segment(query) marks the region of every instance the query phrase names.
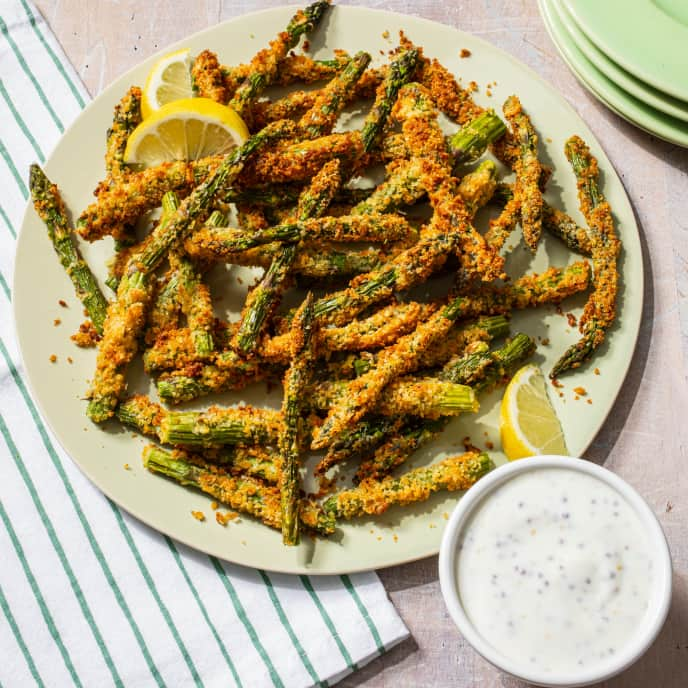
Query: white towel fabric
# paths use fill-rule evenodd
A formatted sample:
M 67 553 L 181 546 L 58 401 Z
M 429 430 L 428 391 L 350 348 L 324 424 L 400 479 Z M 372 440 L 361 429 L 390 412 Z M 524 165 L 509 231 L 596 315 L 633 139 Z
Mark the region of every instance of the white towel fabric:
M 2 0 L 0 7 L 0 620 L 0 687 L 47 686 L 223 686 L 287 686 L 331 685 L 409 635 L 375 573 L 326 577 L 276 575 L 228 564 L 180 545 L 129 517 L 92 486 L 67 457 L 47 428 L 27 390 L 12 329 L 11 292 L 15 240 L 28 199 L 27 178 L 29 163 L 46 159 L 60 135 L 88 101 L 89 97 L 43 19 L 28 0 Z

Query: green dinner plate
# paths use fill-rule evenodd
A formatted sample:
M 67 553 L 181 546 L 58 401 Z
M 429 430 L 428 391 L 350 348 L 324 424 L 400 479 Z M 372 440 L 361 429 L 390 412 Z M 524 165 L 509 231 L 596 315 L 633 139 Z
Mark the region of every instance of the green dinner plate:
M 680 120 L 649 106 L 631 95 L 609 79 L 588 60 L 574 42 L 557 12 L 555 0 L 538 0 L 540 10 L 549 33 L 564 60 L 584 86 L 597 98 L 620 116 L 636 126 L 658 137 L 681 146 L 688 147 L 688 124 Z
M 671 96 L 638 79 L 622 68 L 596 47 L 584 33 L 579 28 L 563 0 L 554 0 L 560 17 L 565 24 L 567 32 L 587 59 L 613 82 L 633 96 L 653 108 L 684 121 L 688 122 L 688 103 Z
M 344 523 L 337 536 L 329 540 L 305 538 L 301 548 L 283 547 L 280 534 L 246 517 L 222 527 L 213 522 L 210 497 L 148 473 L 141 464 L 141 451 L 146 442 L 112 422 L 100 429 L 86 420 L 84 394 L 95 365 L 95 350 L 76 348 L 69 338 L 84 318 L 70 284 L 32 207 L 28 209 L 17 244 L 13 292 L 17 337 L 31 391 L 57 439 L 83 472 L 114 502 L 154 528 L 197 549 L 243 565 L 291 573 L 331 574 L 378 568 L 437 554 L 444 524 L 461 494 L 436 494 L 430 501 L 404 508 L 394 508 L 382 516 Z M 475 98 L 481 106 L 498 108 L 511 93 L 518 93 L 540 136 L 540 154 L 554 170 L 546 198 L 584 223 L 578 209 L 575 178 L 564 155 L 564 142 L 574 133 L 584 138 L 599 161 L 606 196 L 612 206 L 623 246 L 619 264 L 620 278 L 617 317 L 594 361 L 562 379 L 565 386 L 553 399 L 571 454 L 582 455 L 596 436 L 623 385 L 632 358 L 642 315 L 643 263 L 639 233 L 627 195 L 620 180 L 592 131 L 559 93 L 516 59 L 478 38 L 443 25 L 409 16 L 349 6 L 336 6 L 309 44 L 315 58 L 331 56 L 334 48 L 370 51 L 377 65 L 384 61 L 400 30 L 467 83 L 474 80 L 481 87 Z M 142 84 L 158 56 L 152 56 L 104 90 L 81 114 L 63 136 L 46 164 L 47 175 L 59 184 L 69 208 L 76 214 L 93 200 L 92 190 L 104 175 L 104 134 L 112 119 L 112 109 L 131 84 Z M 295 8 L 282 7 L 233 19 L 170 46 L 164 52 L 188 47 L 194 55 L 206 48 L 216 52 L 225 65 L 246 62 L 285 26 Z M 465 436 L 481 447 L 495 447 L 491 454 L 497 463 L 505 461 L 499 445 L 499 406 L 502 389 L 482 398 L 480 412 L 453 419 L 445 432 L 413 457 L 415 467 L 449 454 L 461 453 Z M 514 312 L 511 332 L 524 331 L 540 341 L 534 361 L 548 372 L 561 353 L 581 335 L 554 307 Z M 513 276 L 544 270 L 579 259 L 552 236 L 544 236 L 534 256 L 515 237 L 506 270 Z M 218 318 L 237 320 L 254 273 L 244 268 L 220 266 L 214 293 Z M 197 407 L 243 402 L 262 407 L 280 408 L 281 390 L 258 383 L 241 391 L 198 401 Z M 85 257 L 101 281 L 107 276 L 106 261 L 112 254 L 112 240 L 90 244 L 80 243 Z M 136 364 L 129 375 L 130 392 L 149 392 L 149 382 Z M 564 308 L 579 318 L 586 295 L 564 302 Z M 351 114 L 343 126 L 360 127 L 361 112 Z M 574 387 L 585 387 L 590 404 L 575 397 Z M 203 524 L 192 517 L 191 510 L 203 510 L 208 518 Z M 459 57 L 462 47 L 471 51 L 469 60 Z M 70 308 L 62 308 L 57 300 L 68 299 Z M 484 86 L 495 81 L 489 97 Z
M 572 14 L 580 28 L 598 48 L 630 73 L 666 93 L 688 102 L 688 2 L 684 0 L 564 0 L 567 8 Z

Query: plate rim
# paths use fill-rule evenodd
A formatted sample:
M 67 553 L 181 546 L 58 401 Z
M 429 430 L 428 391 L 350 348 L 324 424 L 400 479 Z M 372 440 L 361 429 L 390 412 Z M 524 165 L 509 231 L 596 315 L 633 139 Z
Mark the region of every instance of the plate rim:
M 566 30 L 556 9 L 555 0 L 538 0 L 539 10 L 548 33 L 560 56 L 582 85 L 597 99 L 631 124 L 654 136 L 678 146 L 688 147 L 688 124 L 643 103 L 607 77 L 588 59 L 573 41 L 569 43 L 565 40 L 569 35 L 561 35 Z M 635 116 L 629 113 L 625 105 L 630 106 L 641 113 Z M 666 119 L 677 121 L 677 127 L 667 123 Z M 661 126 L 659 131 L 652 122 L 657 122 Z M 614 92 L 619 91 L 609 96 L 610 89 Z M 580 53 L 581 62 L 575 52 Z
M 563 0 L 554 0 L 560 18 L 566 21 L 567 35 L 576 45 L 589 62 L 599 70 L 604 76 L 634 97 L 640 100 L 646 98 L 647 104 L 657 110 L 688 124 L 688 102 L 682 101 L 668 94 L 641 80 L 626 70 L 601 51 L 578 26 Z
M 29 391 L 45 423 L 65 453 L 92 485 L 121 508 L 157 532 L 167 535 L 197 550 L 235 564 L 288 574 L 327 575 L 363 572 L 405 564 L 436 555 L 439 550 L 439 543 L 413 555 L 403 555 L 377 563 L 314 569 L 300 565 L 291 567 L 280 564 L 274 567 L 252 561 L 246 557 L 236 556 L 226 550 L 221 552 L 204 546 L 168 528 L 155 524 L 149 514 L 142 514 L 139 509 L 125 504 L 118 495 L 112 493 L 109 486 L 94 475 L 66 449 L 61 434 L 56 431 L 50 415 L 46 413 L 34 380 L 34 373 L 26 364 L 22 342 L 17 301 L 13 299 L 12 308 L 16 340 Z M 581 456 L 588 450 L 614 406 L 635 356 L 642 318 L 645 274 L 642 258 L 643 254 L 640 232 L 631 201 L 615 168 L 597 137 L 590 131 L 594 145 L 601 153 L 604 169 L 612 172 L 623 195 L 622 201 L 628 206 L 638 252 L 640 274 L 633 280 L 640 285 L 634 307 L 637 317 L 631 323 L 633 341 L 615 392 L 591 426 L 590 438 L 580 452 Z M 528 74 L 530 79 L 545 86 L 556 98 L 561 106 L 588 129 L 587 125 L 559 90 L 537 74 L 532 68 L 500 47 L 480 37 L 447 24 L 408 14 L 359 6 L 338 6 L 332 8 L 345 13 L 374 13 L 390 21 L 401 23 L 408 21 L 421 23 L 428 27 L 451 31 L 459 38 L 466 37 L 496 53 Z M 65 131 L 63 136 L 78 126 L 80 121 L 99 99 L 108 97 L 132 73 L 183 43 L 201 38 L 205 35 L 249 17 L 280 13 L 300 6 L 290 5 L 264 9 L 240 15 L 201 30 L 169 44 L 120 75 L 86 106 Z M 21 241 L 26 237 L 27 216 L 31 213 L 31 206 L 28 202 L 16 243 L 15 258 Z M 13 294 L 16 290 L 19 271 L 15 269 L 13 276 Z M 44 163 L 48 170 L 58 144 Z
M 604 18 L 611 19 L 604 14 L 599 13 L 600 7 L 610 11 L 614 8 L 623 11 L 613 0 L 605 0 L 595 3 L 597 21 L 592 21 L 586 13 L 588 9 L 585 0 L 574 3 L 570 0 L 563 0 L 581 30 L 594 42 L 604 47 L 604 52 L 630 73 L 635 75 L 643 81 L 676 98 L 688 102 L 688 87 L 682 89 L 676 86 L 676 81 L 663 78 L 661 72 L 648 71 L 643 62 L 634 55 L 626 52 L 623 47 L 633 41 L 643 45 L 647 40 L 647 35 L 636 35 L 634 31 L 624 35 L 625 40 L 618 39 L 614 31 L 605 31 L 600 24 L 600 18 L 604 23 Z M 667 38 L 671 38 L 671 43 L 683 41 L 684 47 L 688 39 L 688 29 L 679 22 L 670 18 L 653 3 L 648 0 L 644 0 L 641 5 L 634 5 L 634 13 L 641 13 L 644 17 L 643 26 L 655 26 L 659 20 L 664 31 L 669 30 L 669 34 L 665 33 L 654 43 L 654 47 L 661 46 L 662 51 L 667 44 Z M 666 55 L 665 66 L 672 63 L 671 55 Z M 631 27 L 635 30 L 635 24 Z M 608 42 L 611 36 L 612 42 Z

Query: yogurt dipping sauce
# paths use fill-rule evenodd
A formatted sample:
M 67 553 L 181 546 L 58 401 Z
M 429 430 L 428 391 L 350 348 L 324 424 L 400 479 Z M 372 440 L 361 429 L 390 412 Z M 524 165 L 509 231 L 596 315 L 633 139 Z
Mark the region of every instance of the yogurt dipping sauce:
M 593 668 L 617 653 L 640 628 L 646 614 L 653 580 L 653 563 L 650 558 L 647 533 L 635 511 L 617 491 L 595 477 L 561 467 L 524 472 L 497 488 L 478 506 L 466 524 L 457 549 L 458 590 L 463 607 L 478 632 L 508 658 L 542 672 L 566 673 Z
M 448 610 L 465 639 L 491 663 L 512 675 L 538 685 L 574 688 L 608 679 L 627 668 L 649 648 L 663 626 L 671 599 L 672 570 L 668 545 L 655 514 L 633 488 L 610 471 L 582 459 L 558 456 L 542 456 L 506 463 L 485 476 L 460 499 L 447 525 L 440 550 L 439 569 L 441 588 Z

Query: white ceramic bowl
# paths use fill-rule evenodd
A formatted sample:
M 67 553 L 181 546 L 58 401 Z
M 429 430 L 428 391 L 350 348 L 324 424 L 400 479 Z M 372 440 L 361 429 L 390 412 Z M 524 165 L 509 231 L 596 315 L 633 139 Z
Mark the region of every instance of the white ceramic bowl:
M 667 616 L 671 599 L 672 574 L 670 554 L 664 534 L 655 515 L 644 500 L 633 488 L 612 472 L 593 463 L 576 458 L 557 456 L 540 456 L 512 462 L 498 468 L 483 478 L 462 497 L 450 518 L 444 533 L 439 556 L 439 575 L 442 593 L 451 616 L 461 633 L 477 652 L 496 667 L 520 679 L 542 686 L 571 687 L 585 686 L 608 679 L 626 669 L 643 655 L 656 638 Z M 587 474 L 605 483 L 618 492 L 634 510 L 647 533 L 648 543 L 654 550 L 651 554 L 656 579 L 653 583 L 646 614 L 639 632 L 617 651 L 614 660 L 596 668 L 561 674 L 537 672 L 525 664 L 521 665 L 504 655 L 476 630 L 461 604 L 456 573 L 457 547 L 464 527 L 475 508 L 497 488 L 513 478 L 528 471 L 562 467 Z

